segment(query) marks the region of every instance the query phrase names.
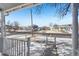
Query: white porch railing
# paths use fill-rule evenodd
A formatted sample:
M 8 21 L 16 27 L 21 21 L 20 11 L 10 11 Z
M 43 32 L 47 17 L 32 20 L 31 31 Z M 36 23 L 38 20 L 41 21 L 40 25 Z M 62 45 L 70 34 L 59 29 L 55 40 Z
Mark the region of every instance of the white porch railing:
M 29 46 L 30 46 L 30 42 L 29 41 L 30 41 L 30 38 L 27 38 L 27 40 L 18 40 L 18 39 L 12 39 L 12 38 L 8 38 L 8 39 L 4 40 L 4 48 L 3 48 L 3 53 L 4 55 L 9 55 L 9 56 L 24 56 L 28 54 L 29 55 L 29 52 L 28 51 L 30 50 Z M 28 50 L 26 51 L 26 50 Z M 27 43 L 28 42 L 28 43 Z M 27 52 L 27 53 L 26 53 Z
M 52 54 L 53 57 L 54 55 L 58 55 L 58 49 L 59 48 L 58 45 L 62 45 L 66 43 L 66 45 L 69 45 L 67 44 L 68 42 L 67 43 L 65 42 L 65 43 L 59 42 L 59 43 L 57 43 L 57 39 L 59 38 L 55 36 L 56 37 L 48 36 L 48 35 L 42 35 L 43 36 L 43 38 L 40 38 L 40 36 L 38 36 L 37 38 L 35 38 L 32 40 L 32 38 L 26 38 L 26 39 L 16 39 L 16 38 L 8 38 L 4 40 L 3 55 L 8 55 L 8 56 L 31 56 L 31 55 L 35 55 L 36 56 L 38 53 L 42 53 L 39 55 L 45 56 L 50 54 L 51 55 L 51 52 L 55 53 L 55 54 Z M 32 43 L 32 41 L 33 43 L 38 43 L 39 45 L 37 45 L 38 46 L 40 45 L 40 48 L 36 47 L 31 50 L 32 47 L 34 46 Z M 63 55 L 65 55 L 65 54 L 63 54 L 64 52 L 62 52 Z M 47 50 L 50 49 L 50 51 Z M 49 53 L 46 52 L 48 51 Z M 36 40 L 35 42 L 34 40 Z M 52 40 L 51 42 L 50 40 Z M 37 48 L 37 50 L 35 50 Z M 71 47 L 70 48 L 72 49 Z M 44 39 L 42 40 L 42 39 Z M 45 40 L 43 41 L 43 40 Z M 70 45 L 71 46 L 71 44 Z M 40 49 L 40 48 L 42 48 Z M 37 51 L 35 52 L 35 51 Z M 37 53 L 37 52 L 39 52 Z M 67 53 L 65 52 L 65 53 Z M 36 39 L 37 39 L 37 40 Z M 64 39 L 63 39 L 64 40 Z M 36 45 L 36 44 L 35 44 Z M 35 50 L 35 51 L 34 50 Z M 33 53 L 32 52 L 33 52 Z M 35 54 L 36 53 L 36 54 Z

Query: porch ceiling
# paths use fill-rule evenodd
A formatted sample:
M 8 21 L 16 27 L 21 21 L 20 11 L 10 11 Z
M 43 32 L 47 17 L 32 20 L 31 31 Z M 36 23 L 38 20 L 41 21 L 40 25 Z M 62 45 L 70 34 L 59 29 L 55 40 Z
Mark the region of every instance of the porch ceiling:
M 9 12 L 14 11 L 18 9 L 24 8 L 25 7 L 29 7 L 27 8 L 38 5 L 40 4 L 36 3 L 0 3 L 0 9 L 4 10 L 4 12 Z

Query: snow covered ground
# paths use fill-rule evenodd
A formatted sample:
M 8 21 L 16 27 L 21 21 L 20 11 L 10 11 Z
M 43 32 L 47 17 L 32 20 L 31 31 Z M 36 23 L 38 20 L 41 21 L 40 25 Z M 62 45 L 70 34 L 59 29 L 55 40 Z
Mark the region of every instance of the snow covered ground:
M 72 47 L 72 39 L 70 38 L 56 38 L 57 50 L 57 51 L 60 57 L 61 56 L 71 56 L 72 54 L 72 49 L 71 51 Z M 32 42 L 31 40 L 30 50 L 30 55 L 33 56 L 39 56 L 43 55 L 44 51 L 46 48 L 45 44 L 46 46 L 45 40 L 46 42 L 46 37 L 44 36 L 36 36 L 35 38 L 31 38 L 32 41 L 32 39 L 37 40 L 41 41 L 39 42 Z M 23 35 L 19 34 L 15 34 L 17 35 L 12 35 L 5 37 L 8 38 L 10 38 L 19 39 L 17 40 L 21 39 L 25 39 L 26 41 L 26 37 L 29 35 L 21 34 Z M 11 53 L 12 54 L 16 54 L 14 53 L 18 50 L 17 49 L 14 51 L 13 49 L 15 49 L 17 47 L 14 47 L 11 49 L 9 49 L 4 52 L 10 54 L 10 52 L 13 51 L 15 52 Z M 20 56 L 22 54 L 23 56 L 24 52 L 24 49 L 22 44 L 21 42 L 19 48 L 20 46 L 20 54 L 21 52 Z M 12 44 L 8 42 L 11 42 L 7 39 L 8 40 L 5 40 L 4 44 L 5 42 L 4 46 L 5 44 L 5 48 L 9 47 L 10 44 Z M 48 42 L 50 42 L 50 40 L 53 44 L 54 40 L 54 37 L 48 37 Z M 25 46 L 26 44 L 25 49 L 26 54 L 24 55 L 27 55 L 27 42 L 26 42 Z M 14 45 L 15 41 L 14 43 L 11 43 Z M 38 38 L 39 38 L 40 39 L 38 39 Z M 43 43 L 43 41 L 44 41 L 44 42 Z

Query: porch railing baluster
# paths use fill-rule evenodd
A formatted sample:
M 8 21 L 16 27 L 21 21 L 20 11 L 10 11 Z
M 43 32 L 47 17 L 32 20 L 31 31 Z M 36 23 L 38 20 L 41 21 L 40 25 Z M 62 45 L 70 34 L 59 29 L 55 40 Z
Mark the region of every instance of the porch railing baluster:
M 24 57 L 26 52 L 25 50 L 26 46 L 25 48 L 25 41 L 24 44 Z

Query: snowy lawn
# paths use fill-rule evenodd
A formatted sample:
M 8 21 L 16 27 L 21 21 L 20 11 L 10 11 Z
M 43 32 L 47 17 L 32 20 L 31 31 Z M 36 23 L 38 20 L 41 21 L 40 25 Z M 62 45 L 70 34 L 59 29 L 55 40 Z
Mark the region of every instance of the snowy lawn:
M 36 40 L 40 42 L 33 42 L 31 41 L 30 48 L 30 55 L 33 56 L 39 56 L 43 55 L 44 51 L 46 48 L 45 44 L 46 45 L 45 41 L 46 43 L 46 37 L 44 36 L 36 36 L 35 38 L 31 38 L 31 40 L 32 40 Z M 72 48 L 72 39 L 70 38 L 56 38 L 57 50 L 57 54 L 58 52 L 59 56 L 71 56 L 72 52 L 71 50 Z M 20 40 L 18 39 L 26 39 L 27 41 L 26 37 L 31 35 L 27 35 L 23 34 L 22 35 L 16 34 L 17 35 L 12 35 L 5 37 L 7 38 L 4 42 L 4 48 L 10 48 L 10 49 L 6 50 L 5 53 L 9 54 L 14 55 L 16 51 L 17 51 L 16 47 L 17 48 L 16 46 L 15 48 L 15 42 L 11 43 L 10 42 L 8 39 L 9 38 L 16 39 Z M 23 49 L 24 45 L 23 46 L 21 42 L 20 45 L 21 46 L 17 46 L 21 49 L 18 50 L 21 52 L 17 52 L 16 55 L 18 53 L 19 55 L 23 55 L 24 53 L 24 47 Z M 53 45 L 54 39 L 54 37 L 48 37 L 48 42 L 53 44 L 50 45 Z M 27 55 L 27 43 L 26 41 L 25 48 L 25 55 Z M 8 46 L 12 44 L 13 45 L 12 50 L 11 48 L 12 47 Z M 14 52 L 11 53 L 11 51 L 14 51 Z M 52 48 L 52 47 L 51 46 L 51 48 Z M 14 49 L 15 49 L 16 50 L 14 50 Z

